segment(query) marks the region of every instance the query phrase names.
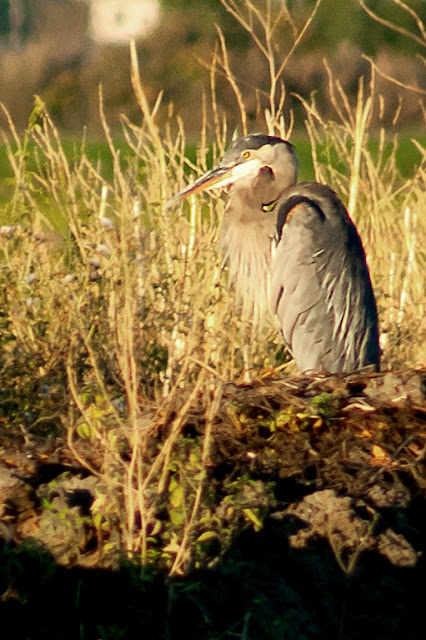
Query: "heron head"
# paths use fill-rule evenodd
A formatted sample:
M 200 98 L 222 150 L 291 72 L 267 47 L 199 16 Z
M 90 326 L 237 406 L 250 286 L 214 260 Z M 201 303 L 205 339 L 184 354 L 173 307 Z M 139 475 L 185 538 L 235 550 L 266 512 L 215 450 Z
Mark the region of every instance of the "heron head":
M 297 180 L 298 163 L 291 144 L 278 137 L 261 134 L 253 134 L 236 141 L 225 154 L 220 162 L 213 168 L 170 199 L 169 203 L 172 204 L 183 198 L 196 193 L 218 189 L 229 188 L 243 181 L 246 187 L 264 190 L 267 189 L 265 196 L 268 202 L 276 200 L 285 189 L 295 184 Z

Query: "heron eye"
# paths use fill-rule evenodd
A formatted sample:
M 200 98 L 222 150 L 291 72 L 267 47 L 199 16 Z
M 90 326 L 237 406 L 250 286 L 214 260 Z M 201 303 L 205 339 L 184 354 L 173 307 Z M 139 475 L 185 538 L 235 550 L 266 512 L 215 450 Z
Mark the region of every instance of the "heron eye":
M 242 156 L 244 159 L 248 159 L 249 158 L 251 154 L 250 155 L 250 151 L 246 151 L 248 150 L 242 152 Z
M 266 213 L 272 212 L 274 209 L 277 203 L 276 201 L 272 201 L 272 202 L 262 205 L 262 211 Z

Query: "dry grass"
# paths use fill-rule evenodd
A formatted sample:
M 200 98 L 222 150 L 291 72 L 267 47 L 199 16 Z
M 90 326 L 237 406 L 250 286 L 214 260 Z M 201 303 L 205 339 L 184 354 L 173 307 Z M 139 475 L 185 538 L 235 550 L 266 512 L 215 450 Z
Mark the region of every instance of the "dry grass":
M 129 555 L 150 561 L 150 544 L 160 524 L 155 515 L 159 499 L 166 493 L 172 496 L 173 451 L 190 410 L 197 404 L 205 417 L 206 430 L 203 450 L 195 452 L 193 493 L 186 496 L 187 513 L 177 533 L 170 533 L 168 549 L 163 551 L 171 573 L 180 573 L 188 564 L 204 487 L 211 429 L 224 382 L 248 372 L 253 376 L 278 364 L 282 345 L 272 323 L 258 332 L 242 317 L 215 246 L 224 204 L 212 198 L 194 199 L 177 211 L 166 211 L 165 200 L 183 186 L 186 173 L 203 171 L 209 163 L 207 139 L 211 137 L 206 114 L 196 166 L 186 158 L 184 125 L 178 118 L 160 132 L 155 121 L 161 95 L 155 105 L 148 104 L 138 70 L 135 46 L 131 45 L 132 83 L 144 122 L 138 127 L 123 118 L 123 130 L 133 155 L 124 167 L 103 114 L 100 94 L 100 117 L 114 162 L 114 180 L 107 184 L 98 167 L 88 162 L 82 142 L 72 162 L 63 153 L 60 136 L 42 102 L 38 100 L 25 135 L 20 139 L 9 116 L 9 138 L 19 150 L 8 152 L 15 175 L 15 193 L 7 208 L 11 226 L 1 228 L 2 314 L 1 318 L 2 374 L 7 389 L 18 398 L 30 398 L 24 411 L 32 411 L 33 419 L 24 430 L 27 438 L 35 437 L 41 425 L 52 429 L 62 420 L 73 456 L 93 473 L 101 475 L 109 494 L 97 502 L 99 528 L 119 531 L 120 544 Z M 384 366 L 419 365 L 426 362 L 426 334 L 424 300 L 426 266 L 425 161 L 410 180 L 404 180 L 396 169 L 397 138 L 380 129 L 378 153 L 370 153 L 367 146 L 372 109 L 381 109 L 381 98 L 375 94 L 374 77 L 368 86 L 361 79 L 357 99 L 353 105 L 330 72 L 329 92 L 336 119 L 324 121 L 314 99 L 303 99 L 317 180 L 330 184 L 344 197 L 363 237 L 378 299 L 383 336 Z M 270 41 L 275 20 L 289 18 L 269 10 L 262 14 L 247 0 L 242 14 L 236 3 L 227 2 L 264 52 L 272 88 L 264 106 L 265 130 L 283 136 L 291 130 L 282 117 L 285 94 L 282 78 L 285 64 L 279 64 Z M 215 109 L 215 68 L 218 64 L 226 73 L 237 98 L 243 131 L 247 126 L 242 95 L 226 58 L 226 44 L 220 35 L 221 54 L 216 53 L 212 67 L 212 120 L 215 124 L 213 156 L 221 154 L 227 137 L 226 122 Z M 84 453 L 84 439 L 97 443 L 101 455 L 94 460 Z M 293 27 L 295 46 L 308 26 Z M 8 416 L 11 424 L 20 420 L 22 405 Z M 27 170 L 30 153 L 38 171 Z M 413 141 L 426 159 L 426 151 Z

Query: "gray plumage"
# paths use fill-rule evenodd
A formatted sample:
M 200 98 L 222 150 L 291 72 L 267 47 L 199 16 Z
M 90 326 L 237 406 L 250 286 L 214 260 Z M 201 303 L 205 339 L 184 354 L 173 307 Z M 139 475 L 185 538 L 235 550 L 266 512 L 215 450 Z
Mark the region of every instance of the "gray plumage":
M 276 136 L 252 135 L 234 143 L 216 167 L 174 197 L 173 201 L 197 191 L 227 186 L 229 193 L 221 234 L 221 243 L 238 291 L 246 306 L 251 304 L 257 317 L 269 309 L 276 315 L 285 342 L 301 372 L 347 372 L 371 365 L 378 370 L 380 357 L 377 310 L 364 250 L 359 235 L 342 202 L 329 187 L 315 182 L 297 182 L 297 161 L 291 144 Z

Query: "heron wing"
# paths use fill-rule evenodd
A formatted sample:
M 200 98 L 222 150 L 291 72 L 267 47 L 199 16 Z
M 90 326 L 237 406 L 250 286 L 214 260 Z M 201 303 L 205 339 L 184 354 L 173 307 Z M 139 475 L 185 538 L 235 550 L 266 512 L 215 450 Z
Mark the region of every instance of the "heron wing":
M 316 183 L 301 183 L 290 191 L 279 205 L 277 226 L 278 240 L 272 266 L 271 297 L 273 309 L 278 318 L 284 339 L 301 371 L 351 371 L 370 364 L 378 365 L 379 359 L 377 316 L 375 301 L 361 240 L 343 205 L 331 189 Z

